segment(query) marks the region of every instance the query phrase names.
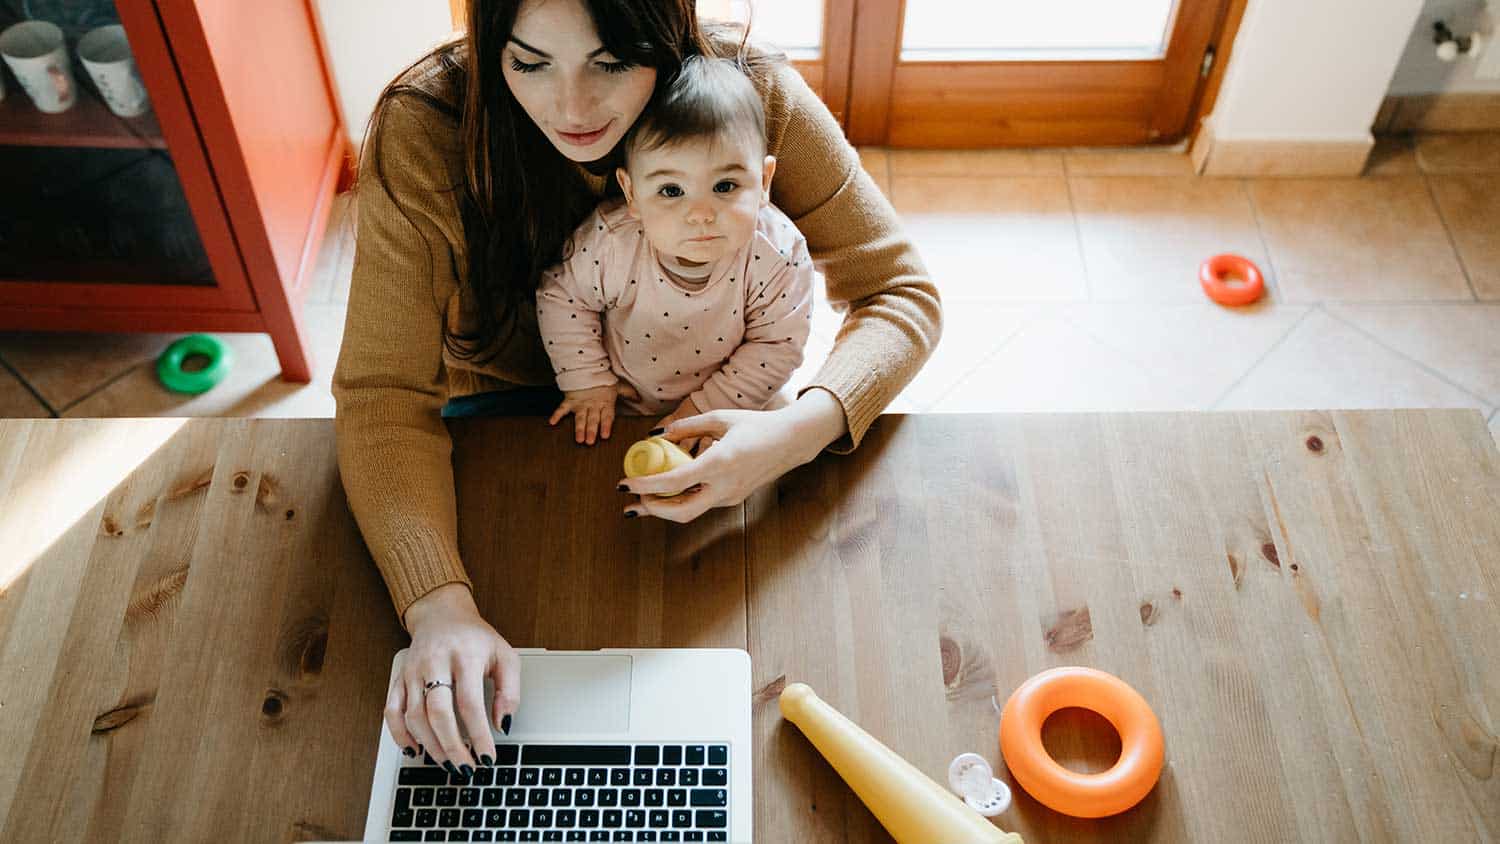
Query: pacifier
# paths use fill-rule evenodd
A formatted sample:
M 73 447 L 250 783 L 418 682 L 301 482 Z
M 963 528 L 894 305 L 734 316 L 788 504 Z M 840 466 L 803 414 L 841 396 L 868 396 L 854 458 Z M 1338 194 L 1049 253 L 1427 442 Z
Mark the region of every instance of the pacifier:
M 964 753 L 955 758 L 950 765 L 948 776 L 950 788 L 963 798 L 966 804 L 985 817 L 996 817 L 1010 808 L 1012 798 L 1010 789 L 1006 784 L 994 776 L 990 764 L 980 755 L 973 753 Z

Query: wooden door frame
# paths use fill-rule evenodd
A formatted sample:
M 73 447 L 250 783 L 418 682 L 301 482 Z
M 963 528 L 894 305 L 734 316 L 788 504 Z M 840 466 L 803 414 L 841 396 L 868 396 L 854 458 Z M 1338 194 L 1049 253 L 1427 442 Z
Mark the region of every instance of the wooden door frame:
M 1074 61 L 900 62 L 905 0 L 860 0 L 854 28 L 847 132 L 852 143 L 873 145 L 953 147 L 1153 144 L 1174 143 L 1197 130 L 1199 118 L 1214 103 L 1246 0 L 1182 0 L 1175 13 L 1166 55 L 1154 60 Z M 1211 48 L 1215 58 L 1207 76 L 1194 72 Z

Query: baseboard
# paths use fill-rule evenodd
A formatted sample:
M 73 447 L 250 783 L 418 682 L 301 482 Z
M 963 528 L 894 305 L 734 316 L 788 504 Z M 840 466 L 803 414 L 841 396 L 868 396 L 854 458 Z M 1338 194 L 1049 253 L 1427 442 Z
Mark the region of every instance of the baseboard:
M 1392 134 L 1414 132 L 1500 131 L 1500 92 L 1486 93 L 1455 93 L 1390 96 L 1385 98 L 1374 127 L 1375 134 Z
M 1355 140 L 1226 139 L 1216 137 L 1211 123 L 1206 123 L 1195 139 L 1190 152 L 1196 172 L 1207 177 L 1356 177 L 1363 172 L 1374 142 L 1373 136 Z

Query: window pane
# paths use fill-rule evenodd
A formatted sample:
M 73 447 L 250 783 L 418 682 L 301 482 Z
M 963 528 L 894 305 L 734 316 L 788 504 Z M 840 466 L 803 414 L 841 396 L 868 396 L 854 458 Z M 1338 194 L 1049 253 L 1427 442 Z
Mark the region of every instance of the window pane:
M 1082 58 L 1156 58 L 1163 54 L 1175 0 L 993 0 L 981 4 L 966 0 L 907 0 L 903 38 L 903 60 L 947 60 L 973 58 L 1077 59 Z
M 823 0 L 697 0 L 697 12 L 701 18 L 717 20 L 751 21 L 751 39 L 776 47 L 799 59 L 817 58 L 821 52 Z

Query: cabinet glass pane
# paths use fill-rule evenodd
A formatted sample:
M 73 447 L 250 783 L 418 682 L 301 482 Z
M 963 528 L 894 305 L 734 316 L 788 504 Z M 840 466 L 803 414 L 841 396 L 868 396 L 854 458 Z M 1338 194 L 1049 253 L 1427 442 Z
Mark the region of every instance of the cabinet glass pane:
M 902 42 L 904 61 L 983 59 L 1078 59 L 1159 58 L 1163 53 L 1176 4 L 1175 0 L 1049 0 L 1045 2 L 1011 0 L 977 3 L 966 0 L 909 0 L 906 5 Z
M 9 66 L 4 73 L 5 97 L 0 102 L 0 178 L 4 199 L 0 206 L 0 281 L 24 281 L 207 285 L 215 282 L 174 165 L 148 102 L 139 116 L 119 117 L 106 105 L 105 93 L 80 60 L 80 40 L 101 27 L 119 23 L 112 0 L 28 0 L 0 4 L 0 32 L 22 23 L 26 37 L 0 37 L 0 46 L 42 63 L 44 76 L 28 77 L 26 86 Z M 126 43 L 111 43 L 109 31 L 91 36 L 89 57 L 112 67 L 103 78 L 117 107 L 130 112 L 130 70 L 118 62 L 129 55 Z M 45 113 L 37 103 L 70 89 L 71 104 L 58 113 Z M 55 62 L 46 61 L 49 38 L 60 32 L 65 58 Z M 34 99 L 39 80 L 51 83 Z
M 821 55 L 822 27 L 824 12 L 823 0 L 697 0 L 697 12 L 702 19 L 717 20 L 750 21 L 752 39 L 778 48 L 799 59 L 815 59 Z

